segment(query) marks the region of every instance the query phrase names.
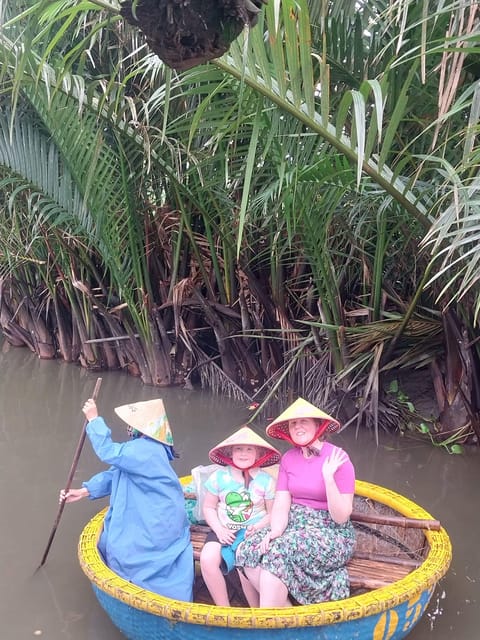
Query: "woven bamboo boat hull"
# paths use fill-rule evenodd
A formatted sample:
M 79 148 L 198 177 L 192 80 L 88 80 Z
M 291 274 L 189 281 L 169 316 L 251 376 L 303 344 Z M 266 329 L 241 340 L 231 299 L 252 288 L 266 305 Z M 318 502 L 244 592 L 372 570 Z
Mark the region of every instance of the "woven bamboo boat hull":
M 114 623 L 129 640 L 381 640 L 396 640 L 406 637 L 423 615 L 438 583 L 448 569 L 451 559 L 451 544 L 446 531 L 413 530 L 397 532 L 397 554 L 416 555 L 421 558 L 419 565 L 404 577 L 380 588 L 362 593 L 355 593 L 345 600 L 277 609 L 253 609 L 245 607 L 218 607 L 210 604 L 188 603 L 159 596 L 127 582 L 111 571 L 102 560 L 97 549 L 97 541 L 103 526 L 104 510 L 91 519 L 81 534 L 78 550 L 80 565 L 90 581 L 99 602 Z M 430 515 L 418 505 L 397 493 L 373 484 L 356 481 L 356 508 L 420 519 L 432 519 Z M 384 547 L 394 528 L 389 525 L 378 537 L 361 530 L 357 542 L 366 552 L 371 551 L 368 545 L 374 545 L 376 552 L 392 554 Z M 182 482 L 188 482 L 190 478 L 183 478 Z

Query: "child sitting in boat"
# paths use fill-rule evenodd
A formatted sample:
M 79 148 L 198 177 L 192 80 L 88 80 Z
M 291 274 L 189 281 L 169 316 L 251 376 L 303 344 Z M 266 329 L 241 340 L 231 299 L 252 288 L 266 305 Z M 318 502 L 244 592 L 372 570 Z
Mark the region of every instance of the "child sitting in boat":
M 276 464 L 280 458 L 280 453 L 248 427 L 244 426 L 211 450 L 209 454 L 210 460 L 225 467 L 213 472 L 205 483 L 205 493 L 203 505 L 203 515 L 212 532 L 208 536 L 200 556 L 200 564 L 203 578 L 215 604 L 221 606 L 230 606 L 226 583 L 224 576 L 234 568 L 236 548 L 241 541 L 269 524 L 274 495 L 275 482 L 272 475 L 260 468 Z M 247 599 L 249 602 L 249 584 L 241 574 L 240 579 Z
M 236 564 L 244 568 L 245 576 L 241 586 L 247 584 L 249 605 L 259 607 L 286 607 L 292 604 L 292 596 L 299 604 L 311 604 L 329 600 L 339 600 L 349 596 L 349 582 L 346 564 L 353 555 L 355 542 L 354 529 L 349 519 L 352 511 L 355 485 L 354 467 L 345 451 L 325 441 L 325 436 L 340 429 L 338 421 L 300 397 L 267 427 L 266 433 L 271 437 L 287 440 L 294 446 L 281 457 L 270 528 L 246 538 L 237 551 Z
M 116 414 L 127 423 L 130 440 L 122 443 L 113 442 L 110 429 L 99 415 L 94 399 L 88 399 L 82 409 L 88 421 L 86 432 L 98 459 L 112 466 L 83 483 L 83 488 L 60 492 L 60 499 L 71 503 L 86 497 L 93 499 L 110 496 L 110 505 L 104 520 L 104 526 L 98 544 L 98 548 L 107 565 L 122 578 L 151 591 L 170 598 L 187 601 L 192 601 L 193 575 L 193 550 L 191 545 L 189 524 L 185 510 L 183 492 L 178 478 L 170 463 L 175 456 L 172 435 L 162 399 L 156 399 L 115 407 Z

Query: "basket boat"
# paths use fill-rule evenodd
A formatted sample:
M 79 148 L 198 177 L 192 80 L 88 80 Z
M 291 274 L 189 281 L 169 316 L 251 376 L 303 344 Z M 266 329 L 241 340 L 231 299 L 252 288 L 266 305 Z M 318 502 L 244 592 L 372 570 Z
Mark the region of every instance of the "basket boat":
M 448 570 L 452 552 L 448 533 L 423 508 L 399 494 L 381 486 L 357 480 L 354 503 L 357 542 L 355 555 L 348 568 L 351 582 L 351 596 L 345 600 L 272 609 L 249 608 L 245 606 L 234 606 L 234 595 L 231 608 L 212 605 L 200 583 L 196 586 L 194 603 L 174 600 L 152 593 L 124 580 L 106 566 L 97 550 L 97 542 L 102 529 L 105 509 L 92 518 L 85 527 L 80 537 L 78 551 L 81 568 L 89 579 L 99 602 L 114 623 L 129 640 L 288 640 L 396 640 L 406 637 L 423 615 L 438 583 Z M 202 541 L 202 528 L 192 525 L 192 541 L 197 558 Z M 180 478 L 185 487 L 190 481 L 190 476 Z

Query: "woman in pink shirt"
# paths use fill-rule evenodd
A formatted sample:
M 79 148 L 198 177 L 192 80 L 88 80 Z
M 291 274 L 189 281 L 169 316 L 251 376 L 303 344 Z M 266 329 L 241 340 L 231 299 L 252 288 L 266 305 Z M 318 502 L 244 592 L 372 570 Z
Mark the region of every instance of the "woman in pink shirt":
M 355 482 L 354 468 L 346 452 L 326 441 L 325 436 L 338 430 L 341 426 L 336 420 L 300 397 L 266 428 L 267 435 L 289 441 L 295 447 L 286 452 L 281 459 L 270 529 L 253 535 L 242 543 L 237 550 L 236 565 L 242 567 L 253 591 L 258 594 L 258 601 L 253 605 L 263 607 L 279 607 L 292 606 L 292 600 L 304 605 L 349 597 L 349 583 L 346 564 L 353 554 L 355 541 L 354 530 L 349 518 L 352 511 Z

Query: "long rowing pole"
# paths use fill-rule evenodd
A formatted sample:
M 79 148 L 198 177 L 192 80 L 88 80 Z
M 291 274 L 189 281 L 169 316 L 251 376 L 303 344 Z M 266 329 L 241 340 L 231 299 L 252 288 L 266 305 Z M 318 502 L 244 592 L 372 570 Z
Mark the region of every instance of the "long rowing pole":
M 402 528 L 413 528 L 437 531 L 441 530 L 441 525 L 440 521 L 433 519 L 420 519 L 416 518 L 377 513 L 367 513 L 356 511 L 351 512 L 350 520 L 355 522 L 394 526 Z M 193 500 L 197 500 L 197 494 L 193 492 L 184 492 L 185 499 Z
M 73 479 L 78 463 L 85 440 L 86 436 L 86 427 L 89 420 L 85 419 L 79 441 L 77 445 L 70 470 L 64 490 L 66 494 L 70 490 Z M 45 564 L 49 551 L 56 533 L 57 528 L 65 506 L 65 500 L 61 500 L 56 518 L 50 534 L 50 536 L 41 561 L 37 570 Z M 96 401 L 102 381 L 102 378 L 98 377 L 96 382 L 92 397 Z

